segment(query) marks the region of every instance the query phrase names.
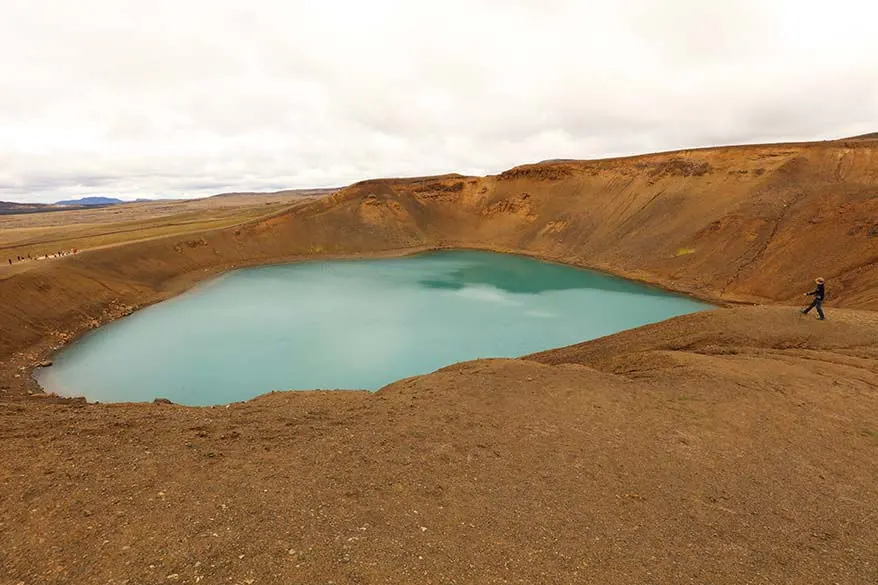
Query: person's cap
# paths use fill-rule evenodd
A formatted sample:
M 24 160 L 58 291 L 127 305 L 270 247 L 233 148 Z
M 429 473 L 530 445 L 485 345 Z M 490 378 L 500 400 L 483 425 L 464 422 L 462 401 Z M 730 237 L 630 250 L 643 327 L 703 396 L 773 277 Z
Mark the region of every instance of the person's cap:
M 826 281 L 821 277 L 818 277 L 817 279 L 816 277 L 816 281 L 818 284 L 822 284 Z

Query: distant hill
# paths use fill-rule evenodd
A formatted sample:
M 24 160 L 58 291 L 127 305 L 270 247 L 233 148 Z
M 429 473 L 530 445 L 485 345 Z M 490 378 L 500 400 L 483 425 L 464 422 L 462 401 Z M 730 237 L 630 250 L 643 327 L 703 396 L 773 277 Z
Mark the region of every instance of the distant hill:
M 554 159 L 549 159 L 541 161 L 536 164 L 547 164 L 562 163 L 566 163 L 577 162 L 577 159 L 561 158 Z
M 140 198 L 130 201 L 109 197 L 90 196 L 69 200 L 64 200 L 46 204 L 40 203 L 24 203 L 0 201 L 0 215 L 22 214 L 83 209 L 111 206 L 120 204 L 143 203 L 160 201 L 156 199 Z M 248 192 L 224 193 L 205 198 L 205 199 L 247 195 L 279 195 L 309 197 L 315 197 L 329 195 L 337 192 L 339 188 L 320 188 L 316 189 L 298 189 L 284 190 L 271 193 L 259 192 Z M 169 203 L 174 200 L 161 200 Z
M 26 214 L 47 212 L 66 211 L 111 205 L 116 203 L 109 203 L 101 202 L 102 198 L 97 197 L 95 198 L 88 198 L 78 201 L 64 201 L 46 204 L 40 203 L 27 203 L 0 201 L 0 215 Z M 115 201 L 122 203 L 121 199 Z M 90 200 L 99 200 L 90 202 Z
M 207 198 L 219 198 L 236 196 L 257 195 L 283 195 L 307 197 L 330 195 L 340 190 L 340 188 L 316 188 L 312 189 L 290 189 L 272 192 L 235 192 L 221 193 Z
M 84 197 L 76 200 L 65 200 L 56 202 L 57 205 L 68 206 L 94 206 L 111 205 L 124 203 L 124 201 L 116 198 L 100 197 Z
M 35 203 L 23 203 L 0 201 L 0 215 L 22 214 L 58 210 L 63 209 L 51 205 Z
M 878 132 L 871 133 L 855 136 L 847 138 L 849 140 L 863 140 L 878 139 Z

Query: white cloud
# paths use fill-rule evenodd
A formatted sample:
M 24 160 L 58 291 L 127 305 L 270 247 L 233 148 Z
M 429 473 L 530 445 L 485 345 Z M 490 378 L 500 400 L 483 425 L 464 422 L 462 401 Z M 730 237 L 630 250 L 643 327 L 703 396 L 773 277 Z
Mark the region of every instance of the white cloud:
M 132 0 L 0 0 L 0 199 L 47 201 L 85 194 L 170 197 L 204 195 L 221 191 L 340 185 L 364 178 L 442 172 L 493 173 L 523 162 L 554 158 L 585 158 L 724 143 L 818 139 L 878 130 L 878 36 L 870 29 L 878 10 L 868 1 L 741 0 L 716 3 L 692 0 L 627 0 L 599 3 L 559 0 L 332 1 Z

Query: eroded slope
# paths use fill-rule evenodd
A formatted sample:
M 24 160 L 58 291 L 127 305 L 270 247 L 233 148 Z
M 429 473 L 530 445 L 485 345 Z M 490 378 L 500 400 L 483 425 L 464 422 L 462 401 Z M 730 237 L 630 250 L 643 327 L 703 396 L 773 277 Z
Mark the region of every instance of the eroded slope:
M 820 274 L 829 280 L 830 306 L 878 309 L 878 141 L 859 141 L 719 148 L 598 161 L 547 163 L 516 168 L 496 176 L 477 178 L 453 175 L 433 178 L 367 181 L 342 190 L 334 196 L 243 225 L 96 251 L 0 280 L 0 360 L 26 350 L 34 356 L 90 327 L 139 306 L 160 300 L 209 275 L 239 266 L 305 258 L 399 252 L 440 247 L 467 247 L 517 252 L 607 271 L 718 301 L 791 302 Z

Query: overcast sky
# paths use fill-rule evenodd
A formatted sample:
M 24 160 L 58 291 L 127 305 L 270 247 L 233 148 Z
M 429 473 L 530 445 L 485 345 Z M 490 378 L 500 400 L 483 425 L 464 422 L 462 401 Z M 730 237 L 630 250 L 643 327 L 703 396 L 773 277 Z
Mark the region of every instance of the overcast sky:
M 226 191 L 345 185 L 364 178 L 451 172 L 486 174 L 527 162 L 553 158 L 592 158 L 686 147 L 750 142 L 826 139 L 878 130 L 878 9 L 872 0 L 607 0 L 592 2 L 585 0 L 284 0 L 0 0 L 0 200 L 47 201 L 94 194 L 126 198 L 200 196 Z

